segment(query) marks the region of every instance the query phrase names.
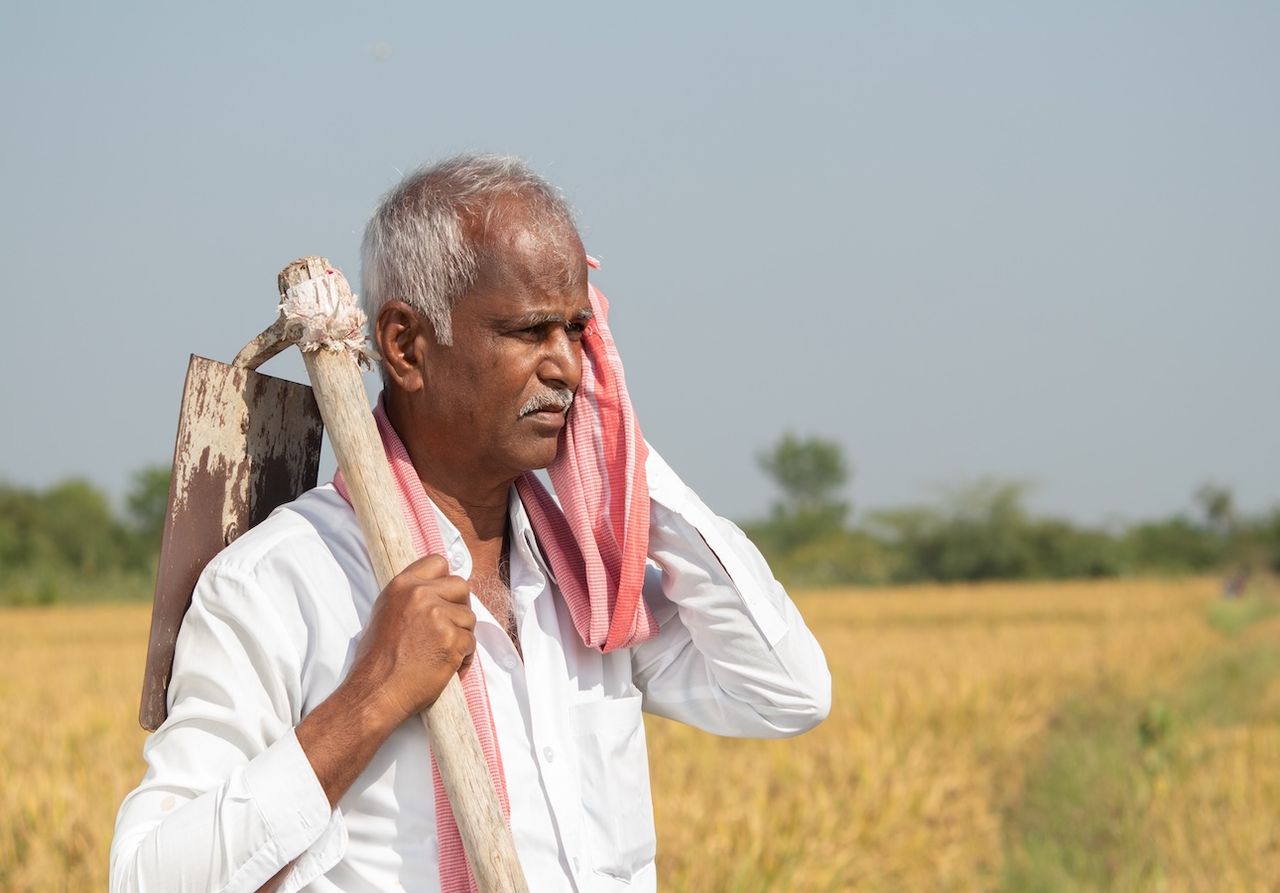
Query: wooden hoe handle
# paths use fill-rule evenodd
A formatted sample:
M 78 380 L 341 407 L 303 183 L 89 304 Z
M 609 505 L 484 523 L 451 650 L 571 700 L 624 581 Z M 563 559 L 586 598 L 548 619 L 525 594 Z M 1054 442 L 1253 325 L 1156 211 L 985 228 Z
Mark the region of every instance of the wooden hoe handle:
M 368 402 L 356 357 L 351 350 L 322 348 L 301 351 L 315 396 L 365 540 L 380 589 L 418 557 L 414 553 L 408 528 Z M 476 883 L 481 893 L 528 893 L 510 833 L 507 829 L 458 678 L 454 675 L 433 705 L 421 714 Z M 279 275 L 280 295 L 285 296 L 294 288 L 340 276 L 324 257 L 306 257 L 289 264 Z M 297 340 L 297 333 L 282 333 L 290 340 Z M 344 279 L 341 288 L 350 296 Z

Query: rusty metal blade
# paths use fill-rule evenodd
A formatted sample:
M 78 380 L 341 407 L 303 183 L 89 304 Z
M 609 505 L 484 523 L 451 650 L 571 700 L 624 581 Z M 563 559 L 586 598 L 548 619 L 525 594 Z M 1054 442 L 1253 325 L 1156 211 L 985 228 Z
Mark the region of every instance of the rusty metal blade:
M 193 355 L 190 361 L 180 411 L 168 505 L 160 555 L 139 721 L 143 728 L 154 731 L 167 717 L 166 699 L 177 635 L 198 577 L 210 559 L 242 533 L 260 522 L 276 507 L 295 498 L 316 484 L 323 427 L 320 414 L 310 387 Z

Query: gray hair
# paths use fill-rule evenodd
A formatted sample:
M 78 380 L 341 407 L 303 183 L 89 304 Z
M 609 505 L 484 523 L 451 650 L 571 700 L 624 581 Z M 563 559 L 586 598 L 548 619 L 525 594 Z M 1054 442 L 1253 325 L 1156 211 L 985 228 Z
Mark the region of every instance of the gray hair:
M 362 303 L 372 326 L 386 300 L 403 299 L 430 322 L 440 343 L 452 344 L 451 312 L 457 301 L 474 287 L 478 277 L 481 242 L 501 198 L 519 196 L 538 219 L 573 224 L 572 212 L 560 192 L 516 157 L 471 153 L 456 156 L 412 172 L 385 196 L 366 227 L 362 245 Z

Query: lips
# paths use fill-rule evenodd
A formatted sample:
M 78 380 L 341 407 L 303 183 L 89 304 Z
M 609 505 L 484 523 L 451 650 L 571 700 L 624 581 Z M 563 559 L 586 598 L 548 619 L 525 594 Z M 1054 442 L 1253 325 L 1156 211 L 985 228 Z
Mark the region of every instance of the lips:
M 532 398 L 522 406 L 519 414 L 521 418 L 538 414 L 564 415 L 572 403 L 573 393 L 565 388 L 557 391 L 549 391 L 541 393 Z
M 568 406 L 548 406 L 535 409 L 526 410 L 521 413 L 521 418 L 533 416 L 543 417 L 560 416 L 564 416 L 567 412 Z
M 551 408 L 536 410 L 525 413 L 521 418 L 532 422 L 539 427 L 543 427 L 551 431 L 557 431 L 566 424 L 566 409 Z

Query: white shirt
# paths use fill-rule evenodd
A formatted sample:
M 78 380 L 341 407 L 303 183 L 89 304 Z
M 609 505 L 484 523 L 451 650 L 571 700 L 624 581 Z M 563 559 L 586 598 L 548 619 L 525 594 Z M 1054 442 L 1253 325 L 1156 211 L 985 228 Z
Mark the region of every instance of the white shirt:
M 378 590 L 354 513 L 328 484 L 279 509 L 216 557 L 200 578 L 177 641 L 167 720 L 145 743 L 146 776 L 120 807 L 111 853 L 110 891 L 254 891 L 294 859 L 282 891 L 439 891 L 433 791 L 427 736 L 418 719 L 403 723 L 386 742 L 333 810 L 294 734 L 294 727 L 345 678 Z M 650 563 L 644 594 L 662 629 L 655 640 L 605 655 L 582 644 L 539 550 L 522 504 L 511 491 L 510 580 L 521 652 L 473 594 L 477 641 L 505 770 L 515 845 L 531 891 L 655 891 L 655 842 L 642 710 L 727 736 L 779 737 L 801 733 L 825 718 L 830 706 L 830 678 L 823 653 L 757 550 L 732 523 L 713 515 L 652 449 L 646 467 L 651 496 Z M 452 572 L 469 579 L 472 561 L 457 530 L 437 512 Z

